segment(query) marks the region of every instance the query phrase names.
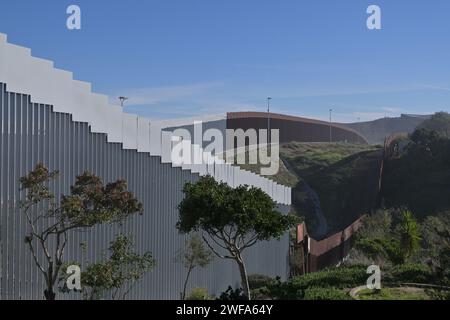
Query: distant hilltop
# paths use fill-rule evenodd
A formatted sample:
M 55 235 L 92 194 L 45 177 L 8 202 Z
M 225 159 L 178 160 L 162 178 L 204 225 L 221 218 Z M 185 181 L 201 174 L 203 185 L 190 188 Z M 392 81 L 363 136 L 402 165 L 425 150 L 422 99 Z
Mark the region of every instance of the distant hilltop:
M 430 115 L 424 115 L 408 114 L 401 114 L 401 117 L 408 118 L 408 117 L 413 118 L 417 118 L 425 120 L 430 118 L 432 116 Z
M 422 122 L 431 117 L 431 115 L 402 114 L 400 117 L 390 118 L 383 118 L 372 121 L 366 122 L 351 123 L 345 125 L 358 132 L 367 139 L 370 144 L 383 144 L 385 137 L 397 132 L 408 133 L 412 133 Z

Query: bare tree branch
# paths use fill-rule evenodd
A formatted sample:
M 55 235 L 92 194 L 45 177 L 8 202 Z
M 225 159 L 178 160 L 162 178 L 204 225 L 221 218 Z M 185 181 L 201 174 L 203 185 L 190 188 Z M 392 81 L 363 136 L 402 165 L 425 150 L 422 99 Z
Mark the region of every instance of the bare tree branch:
M 36 256 L 34 248 L 31 241 L 29 241 L 28 244 L 29 244 L 30 250 L 32 253 L 32 255 L 36 265 L 37 265 L 41 272 L 45 274 L 45 270 L 39 262 L 37 256 Z
M 212 247 L 204 235 L 202 233 L 202 237 L 205 242 L 207 245 L 211 250 L 214 254 L 220 258 L 225 259 L 231 259 L 235 260 L 235 258 L 231 256 L 227 256 L 219 254 L 215 249 L 215 248 Z M 211 238 L 213 239 L 212 236 Z

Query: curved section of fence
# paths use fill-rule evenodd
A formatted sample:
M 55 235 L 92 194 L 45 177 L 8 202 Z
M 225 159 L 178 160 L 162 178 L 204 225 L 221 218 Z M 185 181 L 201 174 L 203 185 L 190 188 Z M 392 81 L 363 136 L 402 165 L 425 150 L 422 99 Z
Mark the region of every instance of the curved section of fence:
M 334 123 L 331 124 L 328 122 L 298 117 L 272 113 L 254 112 L 233 112 L 227 114 L 227 129 L 234 129 L 241 128 L 245 130 L 252 128 L 257 130 L 262 129 L 267 129 L 269 124 L 271 129 L 280 129 L 280 143 L 285 143 L 294 141 L 303 142 L 334 142 L 345 141 L 355 143 L 359 143 L 368 144 L 367 140 L 360 134 L 356 131 L 346 126 Z

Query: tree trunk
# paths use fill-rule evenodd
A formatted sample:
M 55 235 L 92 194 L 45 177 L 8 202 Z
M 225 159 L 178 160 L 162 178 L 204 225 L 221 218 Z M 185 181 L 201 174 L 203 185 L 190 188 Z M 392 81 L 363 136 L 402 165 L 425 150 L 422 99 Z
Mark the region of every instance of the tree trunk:
M 51 301 L 56 300 L 56 295 L 53 290 L 53 288 L 46 288 L 48 289 L 44 290 L 44 295 L 46 299 L 46 300 L 50 300 Z
M 249 301 L 250 299 L 251 301 L 251 296 L 248 279 L 247 272 L 245 265 L 244 260 L 239 256 L 236 261 L 237 261 L 239 268 L 241 279 L 241 283 L 244 295 L 246 295 Z
M 191 268 L 193 267 L 189 268 L 184 284 L 182 295 L 182 300 L 185 300 L 186 296 L 186 291 L 188 282 L 191 272 L 193 268 Z
M 44 295 L 46 299 L 51 301 L 56 300 L 56 295 L 53 288 L 54 288 L 53 271 L 53 266 L 52 262 L 50 262 L 48 270 L 46 277 L 47 287 L 48 288 L 44 290 Z

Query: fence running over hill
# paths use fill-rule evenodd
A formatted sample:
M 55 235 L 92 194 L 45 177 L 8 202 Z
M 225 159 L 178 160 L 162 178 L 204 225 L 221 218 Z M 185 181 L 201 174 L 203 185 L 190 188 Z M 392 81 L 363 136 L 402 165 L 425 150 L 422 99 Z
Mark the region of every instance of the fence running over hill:
M 210 164 L 176 165 L 171 162 L 167 146 L 172 143 L 172 133 L 163 131 L 159 122 L 124 113 L 120 107 L 109 104 L 108 97 L 91 92 L 91 84 L 72 79 L 72 73 L 54 68 L 53 62 L 33 57 L 29 49 L 7 43 L 5 35 L 0 34 L 0 197 L 0 299 L 39 299 L 43 298 L 44 279 L 33 262 L 31 253 L 24 242 L 24 236 L 29 233 L 25 218 L 17 205 L 24 195 L 19 189 L 19 179 L 41 162 L 51 170 L 59 170 L 62 176 L 51 187 L 57 195 L 68 194 L 76 176 L 88 170 L 102 178 L 104 182 L 111 182 L 121 178 L 126 179 L 129 188 L 144 205 L 144 215 L 130 219 L 122 227 L 102 225 L 89 232 L 75 232 L 69 235 L 72 240 L 66 249 L 64 261 L 77 261 L 83 265 L 100 262 L 111 241 L 120 233 L 131 234 L 134 239 L 136 251 L 140 253 L 151 251 L 157 263 L 154 270 L 146 275 L 134 288 L 128 297 L 132 299 L 178 299 L 183 285 L 186 271 L 181 264 L 174 261 L 177 254 L 185 248 L 186 237 L 179 234 L 176 228 L 178 217 L 177 206 L 183 198 L 182 189 L 185 183 L 197 181 L 201 175 L 212 175 L 216 180 L 225 182 L 233 187 L 244 183 L 262 188 L 278 205 L 279 210 L 286 214 L 289 210 L 291 190 L 265 178 L 219 161 Z M 255 273 L 286 278 L 288 273 L 289 238 L 287 233 L 278 241 L 262 242 L 249 249 L 245 256 L 249 273 Z M 205 287 L 214 295 L 224 291 L 229 285 L 236 286 L 240 281 L 238 268 L 232 261 L 216 259 L 206 268 L 193 272 L 188 291 L 193 287 Z M 191 145 L 194 151 L 202 153 L 202 147 Z M 58 298 L 76 297 L 58 293 Z M 87 245 L 87 253 L 80 246 L 81 242 Z M 43 261 L 43 252 L 37 257 Z
M 299 261 L 296 272 L 301 274 L 302 273 L 314 272 L 327 267 L 340 263 L 348 254 L 353 244 L 353 237 L 363 223 L 364 215 L 342 231 L 334 234 L 322 240 L 318 241 L 311 238 L 308 234 L 307 227 L 305 223 L 300 224 L 297 228 L 297 233 L 296 242 L 291 251 L 291 257 L 296 254 Z M 381 192 L 385 161 L 395 155 L 397 146 L 396 142 L 407 137 L 408 133 L 395 133 L 385 138 L 382 161 L 380 163 L 380 167 L 378 181 L 378 197 L 381 196 Z M 380 204 L 381 200 L 379 197 L 378 205 Z
M 396 152 L 398 152 L 396 142 L 399 140 L 404 139 L 408 137 L 408 133 L 396 133 L 389 136 L 385 139 L 384 148 L 384 159 L 386 160 L 390 158 L 395 155 Z
M 286 143 L 294 141 L 303 142 L 330 142 L 330 137 L 333 142 L 344 141 L 356 143 L 368 144 L 367 140 L 358 132 L 342 124 L 333 123 L 293 116 L 273 113 L 268 114 L 261 112 L 232 112 L 227 114 L 227 128 L 232 129 L 241 128 L 245 130 L 250 129 L 267 129 L 269 121 L 271 129 L 280 129 L 280 143 Z

